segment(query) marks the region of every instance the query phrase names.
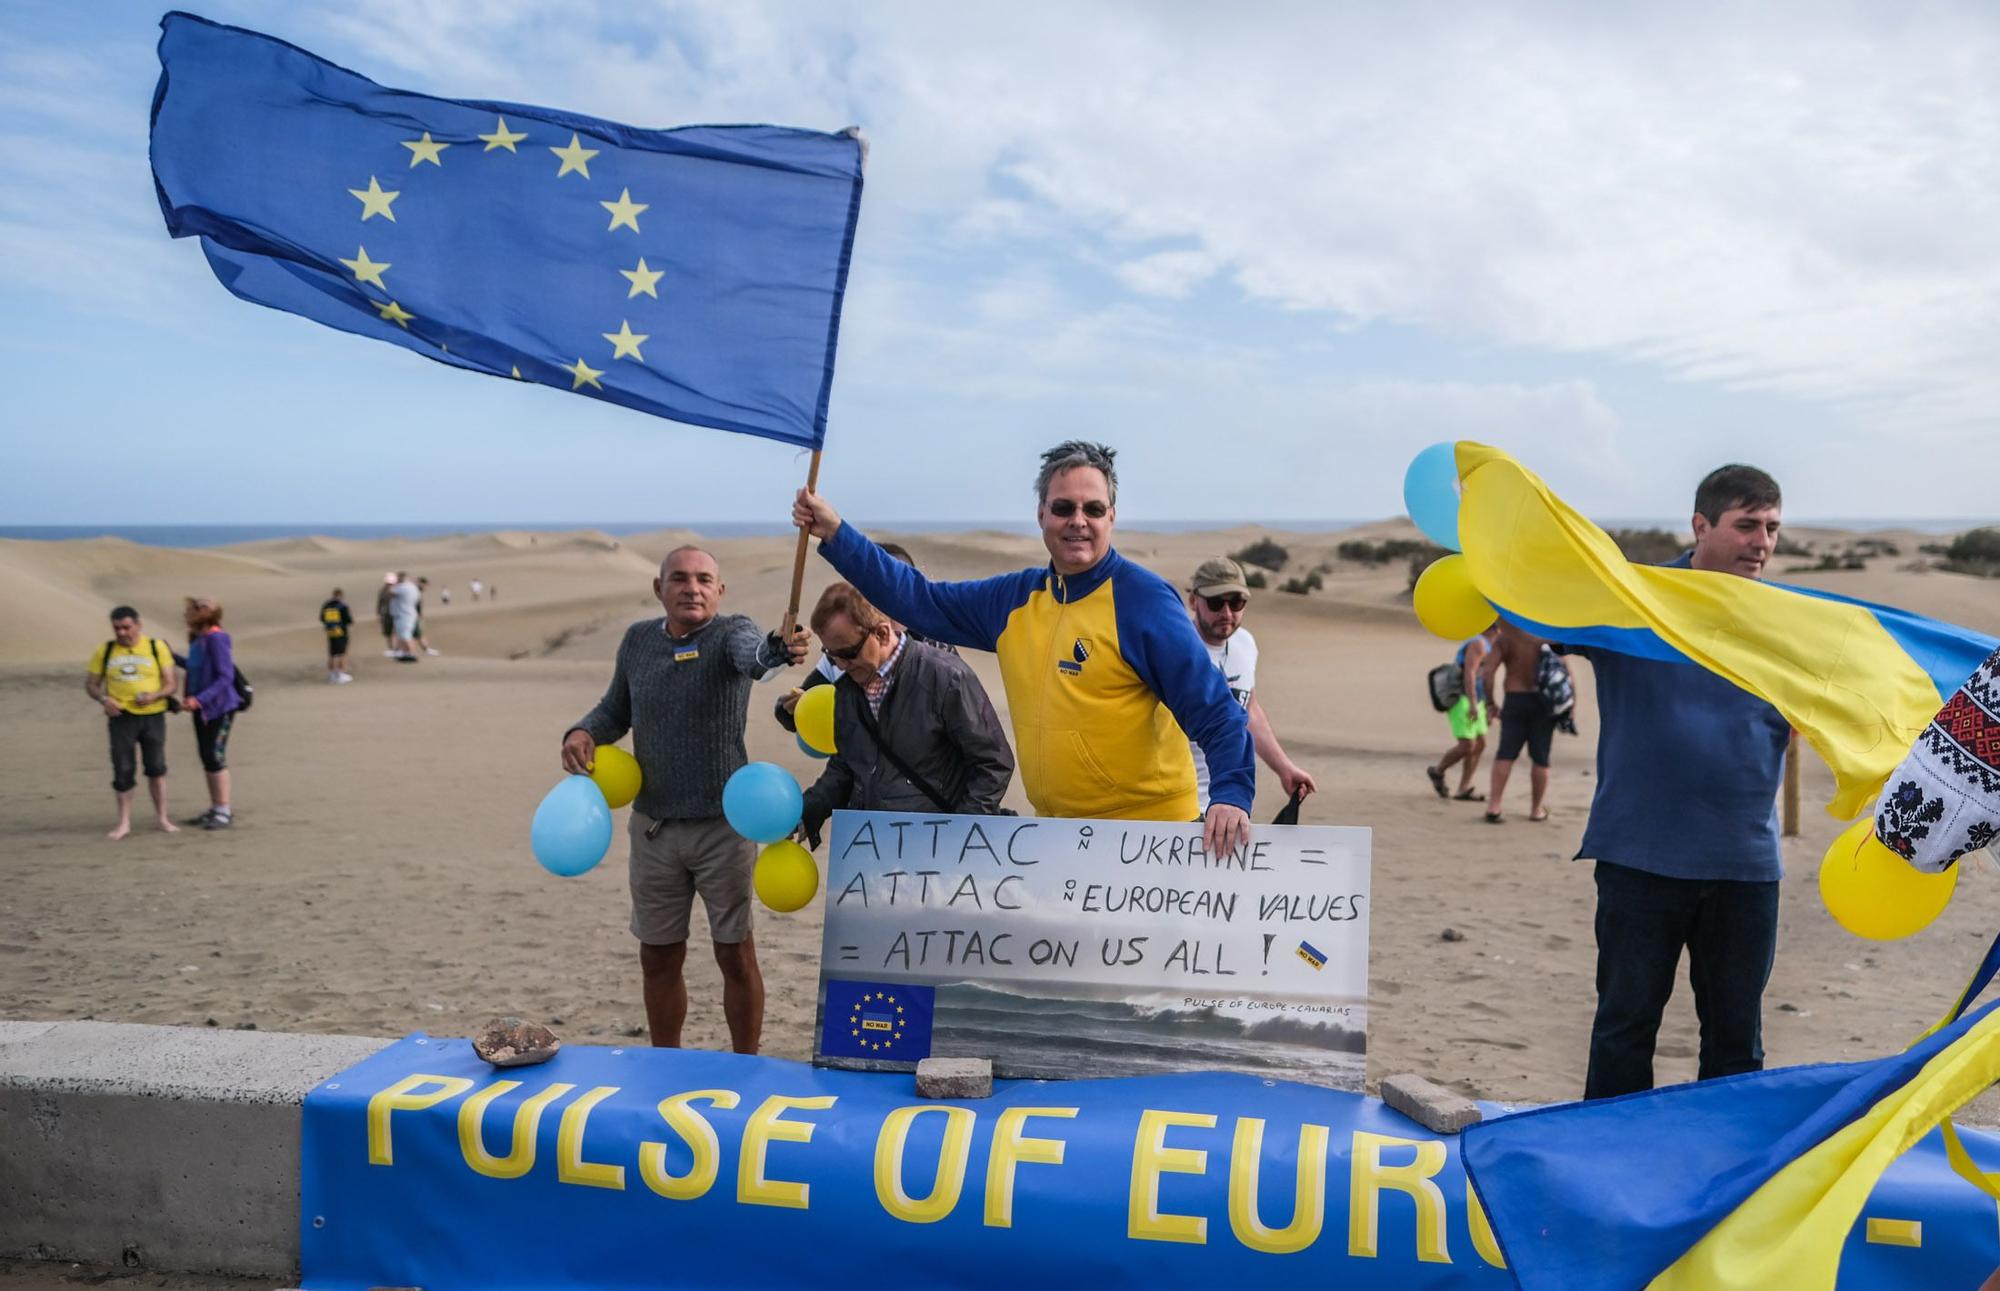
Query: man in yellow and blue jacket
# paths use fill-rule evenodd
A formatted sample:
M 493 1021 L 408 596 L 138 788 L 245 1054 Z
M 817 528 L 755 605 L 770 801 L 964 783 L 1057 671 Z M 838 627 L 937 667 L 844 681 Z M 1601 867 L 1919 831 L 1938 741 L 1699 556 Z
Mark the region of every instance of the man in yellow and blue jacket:
M 1211 771 L 1211 806 L 1203 818 L 1209 854 L 1226 853 L 1247 842 L 1255 776 L 1254 752 L 1243 708 L 1233 700 L 1169 582 L 1120 556 L 1110 545 L 1116 498 L 1114 452 L 1100 445 L 1071 440 L 1045 453 L 1037 483 L 1038 517 L 1050 564 L 972 582 L 936 583 L 881 551 L 812 490 L 798 492 L 793 521 L 821 540 L 821 554 L 869 599 L 898 621 L 929 637 L 998 654 L 1024 788 L 1037 813 L 1053 817 L 1193 820 L 1201 815 L 1189 740 L 1202 749 Z

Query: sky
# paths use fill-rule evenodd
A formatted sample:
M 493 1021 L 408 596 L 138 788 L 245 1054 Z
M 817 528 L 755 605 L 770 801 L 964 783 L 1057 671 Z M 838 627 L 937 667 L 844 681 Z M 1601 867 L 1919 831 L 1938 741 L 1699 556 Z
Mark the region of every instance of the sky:
M 436 0 L 215 2 L 192 11 L 281 37 L 386 85 L 442 96 L 536 103 L 650 127 L 742 121 L 865 131 L 871 151 L 833 387 L 821 489 L 849 516 L 886 522 L 1028 520 L 1038 452 L 1063 437 L 1099 438 L 1120 450 L 1120 521 L 1343 521 L 1398 514 L 1403 467 L 1427 443 L 1471 437 L 1509 449 L 1579 508 L 1602 517 L 1684 517 L 1700 475 L 1727 460 L 1761 464 L 1782 482 L 1789 518 L 1995 517 L 2000 503 L 2000 8 L 1989 4 L 1051 4 Z M 145 157 L 160 5 L 12 0 L 0 21 L 0 523 L 780 522 L 808 464 L 800 450 L 477 375 L 236 300 L 213 280 L 195 242 L 166 237 Z

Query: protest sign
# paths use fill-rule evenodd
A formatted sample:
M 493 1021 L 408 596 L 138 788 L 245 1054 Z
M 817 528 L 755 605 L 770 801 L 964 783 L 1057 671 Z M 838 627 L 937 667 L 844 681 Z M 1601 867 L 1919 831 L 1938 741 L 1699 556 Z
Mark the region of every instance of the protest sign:
M 990 1057 L 1001 1076 L 1064 1078 L 1205 1069 L 1244 1071 L 1351 1089 L 1360 1089 L 1365 1072 L 1370 832 L 1363 828 L 1259 826 L 1250 845 L 1224 857 L 1207 855 L 1199 823 L 835 812 L 827 853 L 827 899 L 815 1060 L 833 1066 L 906 1068 L 926 1056 Z

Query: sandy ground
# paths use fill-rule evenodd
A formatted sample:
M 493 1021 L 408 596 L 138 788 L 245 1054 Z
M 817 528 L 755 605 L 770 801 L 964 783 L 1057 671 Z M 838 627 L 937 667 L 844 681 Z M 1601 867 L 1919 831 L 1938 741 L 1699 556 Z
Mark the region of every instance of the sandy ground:
M 204 552 L 163 551 L 114 541 L 0 544 L 0 589 L 17 609 L 0 626 L 0 926 L 0 1016 L 375 1034 L 465 1034 L 495 1012 L 543 1020 L 572 1040 L 610 1043 L 642 1032 L 635 948 L 627 932 L 622 843 L 597 871 L 566 881 L 541 871 L 526 849 L 528 816 L 557 776 L 558 737 L 600 694 L 622 626 L 647 614 L 652 564 L 681 534 L 613 540 L 585 535 L 486 534 L 414 543 L 295 540 Z M 1413 1069 L 1487 1098 L 1542 1102 L 1579 1094 L 1593 993 L 1592 875 L 1570 860 L 1589 804 L 1595 713 L 1581 668 L 1583 737 L 1558 743 L 1551 822 L 1487 827 L 1475 806 L 1437 801 L 1422 772 L 1449 740 L 1423 696 L 1423 673 L 1448 653 L 1408 613 L 1404 570 L 1338 564 L 1315 596 L 1259 595 L 1247 619 L 1263 647 L 1259 694 L 1292 755 L 1320 779 L 1306 822 L 1366 825 L 1375 831 L 1370 1079 Z M 239 825 L 228 833 L 163 835 L 144 825 L 114 845 L 102 721 L 80 691 L 84 659 L 105 637 L 105 607 L 129 599 L 158 630 L 175 630 L 179 596 L 219 596 L 259 698 L 231 742 Z M 1907 1042 L 1948 1003 L 2000 920 L 2000 885 L 1985 867 L 1970 870 L 1946 916 L 1919 937 L 1883 946 L 1853 940 L 1826 917 L 1814 889 L 1817 858 L 1837 828 L 1820 810 L 1831 779 L 1816 762 L 1807 769 L 1805 837 L 1788 843 L 1779 960 L 1767 1000 L 1767 1047 L 1774 1064 L 1880 1055 Z M 760 913 L 759 948 L 770 991 L 766 1051 L 808 1056 L 820 933 L 818 904 L 791 917 Z M 2000 587 L 1911 567 L 1907 556 L 1813 579 L 1826 586 L 2000 632 Z M 391 567 L 427 574 L 455 603 L 427 607 L 431 637 L 445 655 L 406 667 L 382 658 L 371 611 L 374 590 Z M 749 539 L 713 543 L 730 586 L 724 607 L 776 622 L 789 576 L 789 540 Z M 933 575 L 970 577 L 1040 560 L 1032 537 L 967 535 L 907 539 Z M 1123 534 L 1120 549 L 1180 582 L 1204 556 L 1242 546 L 1256 531 L 1201 535 Z M 325 685 L 316 606 L 339 583 L 361 616 L 351 686 Z M 717 977 L 697 919 L 690 1043 L 722 1046 Z M 753 698 L 750 753 L 809 777 L 814 769 L 767 714 L 780 682 Z M 1660 1037 L 1660 1080 L 1693 1076 L 1697 1029 L 1683 988 Z M 203 805 L 191 730 L 171 732 L 169 780 L 176 816 Z M 1283 536 L 1297 572 L 1329 558 L 1338 536 Z M 1265 771 L 1256 814 L 1267 820 L 1282 803 Z M 499 584 L 502 600 L 469 602 L 468 578 Z M 816 557 L 809 568 L 808 601 L 832 574 Z M 1002 698 L 991 656 L 974 657 L 997 702 Z

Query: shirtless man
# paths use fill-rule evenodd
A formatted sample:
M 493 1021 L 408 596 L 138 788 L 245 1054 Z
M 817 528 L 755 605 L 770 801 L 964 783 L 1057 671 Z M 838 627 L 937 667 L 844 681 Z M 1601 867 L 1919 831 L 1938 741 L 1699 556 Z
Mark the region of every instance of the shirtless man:
M 1549 777 L 1550 750 L 1557 723 L 1540 696 L 1536 681 L 1543 641 L 1502 620 L 1499 633 L 1479 669 L 1481 688 L 1487 696 L 1488 711 L 1500 724 L 1500 735 L 1493 768 L 1485 821 L 1494 824 L 1503 823 L 1502 800 L 1514 763 L 1525 745 L 1531 757 L 1531 822 L 1549 818 L 1545 803 Z M 1496 674 L 1504 670 L 1504 685 L 1496 690 Z M 1504 701 L 1497 707 L 1493 701 L 1497 693 Z

